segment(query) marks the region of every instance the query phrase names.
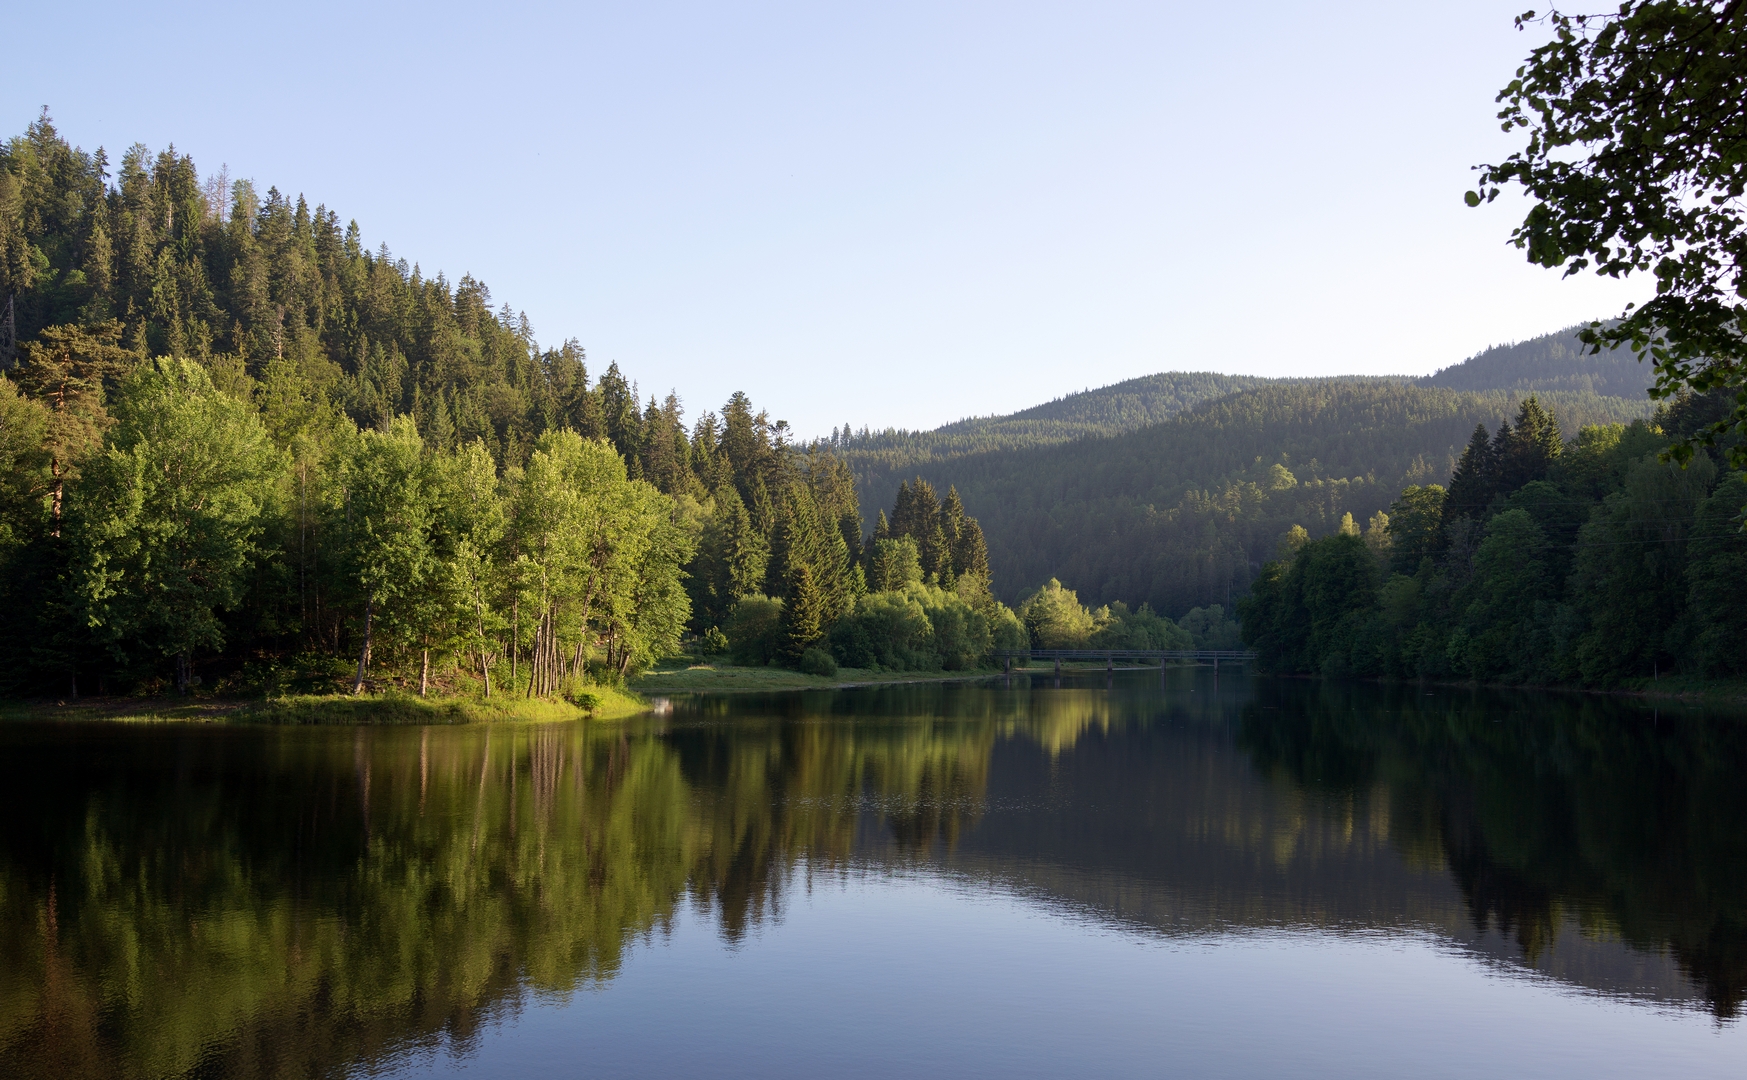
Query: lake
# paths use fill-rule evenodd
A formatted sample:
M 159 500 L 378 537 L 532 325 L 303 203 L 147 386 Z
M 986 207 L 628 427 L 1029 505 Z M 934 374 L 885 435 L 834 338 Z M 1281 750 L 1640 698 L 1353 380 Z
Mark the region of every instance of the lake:
M 663 699 L 658 714 L 623 723 L 367 728 L 92 724 L 0 725 L 0 1075 L 11 1077 L 635 1076 L 810 1077 L 1741 1077 L 1747 1066 L 1747 717 L 1626 699 L 1276 680 L 1188 669 L 780 694 Z

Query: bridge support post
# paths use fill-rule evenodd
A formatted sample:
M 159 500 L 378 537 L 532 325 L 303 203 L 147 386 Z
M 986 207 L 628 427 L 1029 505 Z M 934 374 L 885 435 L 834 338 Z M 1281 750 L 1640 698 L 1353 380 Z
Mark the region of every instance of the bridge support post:
M 1004 674 L 1010 674 L 1012 669 L 1012 659 L 1011 655 L 1004 656 Z
M 1107 653 L 1107 674 L 1113 673 L 1113 655 Z
M 1061 673 L 1061 658 L 1057 656 L 1054 662 L 1054 673 L 1058 680 Z

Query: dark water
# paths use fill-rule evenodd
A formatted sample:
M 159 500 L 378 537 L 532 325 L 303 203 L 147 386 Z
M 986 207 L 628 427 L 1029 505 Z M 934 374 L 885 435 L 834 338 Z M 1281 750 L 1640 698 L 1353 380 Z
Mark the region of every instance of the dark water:
M 1747 1061 L 1747 718 L 1602 699 L 1279 682 L 1188 672 L 1074 679 L 672 702 L 671 713 L 629 723 L 348 729 L 98 725 L 0 726 L 0 1077 L 643 1076 L 1741 1077 Z

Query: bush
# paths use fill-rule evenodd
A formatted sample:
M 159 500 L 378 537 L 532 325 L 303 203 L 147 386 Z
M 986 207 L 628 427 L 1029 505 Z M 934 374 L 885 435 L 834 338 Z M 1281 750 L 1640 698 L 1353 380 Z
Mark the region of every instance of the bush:
M 859 599 L 850 614 L 839 620 L 830 635 L 831 649 L 839 663 L 850 667 L 898 670 L 963 670 L 975 668 L 995 649 L 1024 649 L 1028 641 L 1026 629 L 1011 610 L 991 600 L 982 606 L 972 604 L 956 592 L 912 581 L 901 589 L 867 594 Z
M 831 634 L 831 643 L 838 660 L 847 666 L 899 670 L 913 670 L 937 667 L 933 646 L 934 631 L 926 612 L 913 593 L 925 587 L 919 585 L 902 592 L 882 592 L 865 595 L 858 600 L 853 611 L 838 622 Z
M 782 643 L 781 620 L 783 605 L 781 600 L 754 594 L 739 598 L 725 630 L 733 660 L 737 664 L 753 666 L 767 665 L 775 658 Z
M 727 636 L 721 629 L 712 626 L 701 636 L 699 644 L 699 651 L 701 655 L 710 656 L 722 655 L 730 651 L 730 642 Z
M 816 676 L 833 677 L 838 674 L 838 665 L 829 652 L 816 647 L 807 649 L 802 653 L 799 663 L 799 670 L 803 673 Z

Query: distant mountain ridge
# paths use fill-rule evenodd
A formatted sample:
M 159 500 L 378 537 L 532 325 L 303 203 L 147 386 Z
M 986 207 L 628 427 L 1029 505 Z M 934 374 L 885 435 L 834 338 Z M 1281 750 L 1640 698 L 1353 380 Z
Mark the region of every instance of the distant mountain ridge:
M 1459 363 L 1417 380 L 1419 384 L 1472 392 L 1503 390 L 1589 393 L 1604 397 L 1643 398 L 1653 379 L 1653 370 L 1626 348 L 1591 356 L 1576 338 L 1577 325 L 1563 330 L 1512 344 L 1491 347 Z
M 867 512 L 891 504 L 900 481 L 919 474 L 941 491 L 956 485 L 968 513 L 982 520 L 997 588 L 1010 600 L 1057 576 L 1091 602 L 1148 603 L 1170 616 L 1242 593 L 1287 526 L 1300 523 L 1317 536 L 1334 529 L 1347 512 L 1362 524 L 1390 504 L 1404 483 L 1443 483 L 1477 422 L 1496 428 L 1532 392 L 1551 408 L 1568 436 L 1585 424 L 1625 421 L 1649 415 L 1648 374 L 1629 353 L 1586 356 L 1569 330 L 1492 348 L 1431 375 L 1279 379 L 1166 372 L 1072 395 L 1010 415 L 962 421 L 927 433 L 889 432 L 838 439 L 834 448 L 850 462 Z

